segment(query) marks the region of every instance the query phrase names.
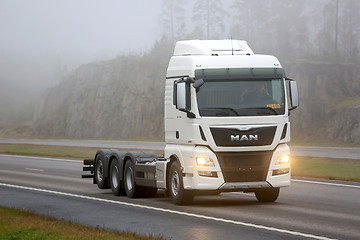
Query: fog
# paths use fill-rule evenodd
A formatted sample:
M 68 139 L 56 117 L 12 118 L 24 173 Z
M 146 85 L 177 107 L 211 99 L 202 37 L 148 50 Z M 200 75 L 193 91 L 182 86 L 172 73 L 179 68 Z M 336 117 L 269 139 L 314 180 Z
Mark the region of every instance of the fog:
M 0 0 L 0 84 L 27 90 L 22 94 L 39 93 L 48 87 L 58 83 L 65 74 L 82 64 L 110 59 L 122 54 L 140 54 L 149 50 L 155 42 L 165 36 L 172 41 L 191 38 L 202 39 L 224 39 L 235 38 L 247 40 L 256 53 L 272 54 L 286 61 L 301 57 L 306 54 L 330 53 L 342 44 L 344 53 L 349 55 L 358 50 L 359 40 L 359 15 L 356 11 L 360 5 L 353 0 L 328 0 L 318 0 L 276 1 L 268 0 L 246 1 L 241 0 L 235 1 L 226 0 L 220 1 L 203 0 L 191 1 L 157 0 L 148 1 L 144 0 L 123 1 L 113 0 L 104 1 L 96 0 L 10 0 Z
M 6 84 L 18 88 L 26 87 L 26 92 L 33 90 L 42 90 L 56 83 L 64 72 L 69 71 L 84 63 L 114 58 L 119 54 L 131 52 L 137 53 L 145 51 L 151 47 L 160 34 L 159 26 L 160 0 L 150 1 L 142 0 L 124 1 L 110 0 L 106 1 L 92 0 L 30 0 L 0 0 L 0 28 L 1 32 L 0 43 L 0 77 L 2 86 Z
M 119 72 L 124 67 L 130 70 L 128 78 L 136 75 L 140 86 L 146 77 L 163 76 L 168 59 L 177 40 L 196 39 L 239 39 L 246 40 L 255 53 L 275 55 L 280 61 L 289 77 L 297 77 L 300 89 L 301 107 L 297 110 L 299 117 L 294 117 L 293 126 L 301 133 L 308 128 L 310 137 L 314 129 L 322 129 L 321 135 L 327 134 L 329 138 L 346 139 L 347 134 L 360 143 L 360 137 L 352 135 L 354 127 L 360 125 L 357 115 L 360 111 L 354 110 L 360 102 L 360 74 L 359 70 L 360 56 L 360 1 L 356 0 L 165 0 L 136 0 L 130 1 L 108 0 L 0 0 L 0 136 L 1 134 L 1 122 L 32 121 L 39 98 L 45 101 L 53 100 L 55 105 L 60 103 L 48 91 L 45 99 L 45 89 L 63 84 L 64 93 L 59 94 L 59 99 L 68 99 L 67 93 L 73 86 L 74 78 L 68 78 L 81 65 L 89 63 L 104 63 L 111 71 L 104 73 L 97 69 L 94 64 L 82 69 L 83 73 L 96 89 L 99 76 L 110 76 L 114 78 L 113 72 Z M 38 123 L 43 117 L 61 113 L 51 112 L 54 106 L 49 106 L 37 115 Z M 153 112 L 162 111 L 164 102 L 160 99 Z M 75 115 L 65 106 L 56 106 L 69 115 Z M 38 126 L 50 126 L 55 124 L 45 119 L 44 125 L 34 124 Z M 89 93 L 83 92 L 84 104 L 89 101 L 86 97 Z M 84 89 L 73 89 L 75 96 Z M 340 126 L 338 130 L 333 130 L 332 125 Z M 157 86 L 158 95 L 164 94 Z M 342 116 L 349 116 L 349 120 L 345 120 Z M 325 130 L 324 122 L 329 123 Z M 59 92 L 57 87 L 53 92 Z

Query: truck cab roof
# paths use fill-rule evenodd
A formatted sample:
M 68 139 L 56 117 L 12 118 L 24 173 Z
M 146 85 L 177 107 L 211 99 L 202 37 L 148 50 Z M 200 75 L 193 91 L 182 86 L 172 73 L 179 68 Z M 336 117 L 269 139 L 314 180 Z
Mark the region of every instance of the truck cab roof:
M 277 58 L 271 55 L 266 55 L 254 54 L 254 53 L 249 46 L 246 41 L 240 40 L 187 40 L 185 41 L 179 41 L 176 43 L 174 53 L 169 63 L 167 71 L 167 78 L 182 77 L 189 76 L 193 77 L 195 70 L 200 69 L 225 68 L 283 68 Z
M 242 40 L 187 40 L 185 41 L 178 41 L 175 46 L 174 52 L 174 56 L 198 55 L 247 55 L 254 54 L 252 50 L 249 46 L 246 41 Z

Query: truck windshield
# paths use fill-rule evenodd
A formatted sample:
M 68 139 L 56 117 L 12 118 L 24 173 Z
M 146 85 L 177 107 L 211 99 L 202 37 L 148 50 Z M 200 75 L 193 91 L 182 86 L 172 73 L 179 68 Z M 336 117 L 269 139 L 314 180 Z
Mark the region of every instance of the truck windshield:
M 230 79 L 226 80 L 212 79 L 205 79 L 205 83 L 197 93 L 197 100 L 200 116 L 225 116 L 256 116 L 277 115 L 281 115 L 285 113 L 284 87 L 283 78 L 273 78 L 265 79 Z

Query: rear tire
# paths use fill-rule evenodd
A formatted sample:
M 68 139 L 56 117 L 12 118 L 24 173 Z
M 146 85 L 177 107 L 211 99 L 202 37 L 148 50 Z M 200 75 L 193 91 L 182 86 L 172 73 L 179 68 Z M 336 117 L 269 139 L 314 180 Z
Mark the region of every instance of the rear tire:
M 95 181 L 99 189 L 105 189 L 109 188 L 108 180 L 109 179 L 104 176 L 105 170 L 103 157 L 101 155 L 97 155 L 95 162 L 95 171 L 94 175 Z
M 138 186 L 136 186 L 135 179 L 135 170 L 134 165 L 131 159 L 126 161 L 124 169 L 124 184 L 126 195 L 130 198 L 140 197 L 142 190 L 144 190 L 144 189 Z
M 255 192 L 256 197 L 259 202 L 275 202 L 279 196 L 280 188 L 275 188 L 271 189 L 261 190 Z
M 113 195 L 117 196 L 122 195 L 126 195 L 125 190 L 122 186 L 120 179 L 120 170 L 119 163 L 116 158 L 111 162 L 110 171 L 110 184 L 112 191 Z
M 180 163 L 176 161 L 171 164 L 170 168 L 169 179 L 169 190 L 170 196 L 173 202 L 177 205 L 183 205 L 190 204 L 193 200 L 194 196 L 192 192 L 188 190 L 185 190 L 183 186 L 183 178 L 182 173 L 180 167 Z

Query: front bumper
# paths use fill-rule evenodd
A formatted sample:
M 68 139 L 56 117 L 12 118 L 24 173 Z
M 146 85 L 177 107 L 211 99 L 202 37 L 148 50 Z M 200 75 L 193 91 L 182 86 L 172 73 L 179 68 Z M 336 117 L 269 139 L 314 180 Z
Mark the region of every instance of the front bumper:
M 184 189 L 201 190 L 237 191 L 250 191 L 254 189 L 261 189 L 275 187 L 282 187 L 289 186 L 291 178 L 290 174 L 290 163 L 281 164 L 277 163 L 277 159 L 284 154 L 289 155 L 290 153 L 289 147 L 285 144 L 281 144 L 273 151 L 235 152 L 215 153 L 206 147 L 199 146 L 194 148 L 193 155 L 194 159 L 199 156 L 210 158 L 214 161 L 214 166 L 197 166 L 194 161 L 193 173 L 184 173 Z M 204 173 L 208 173 L 208 176 L 204 176 Z

